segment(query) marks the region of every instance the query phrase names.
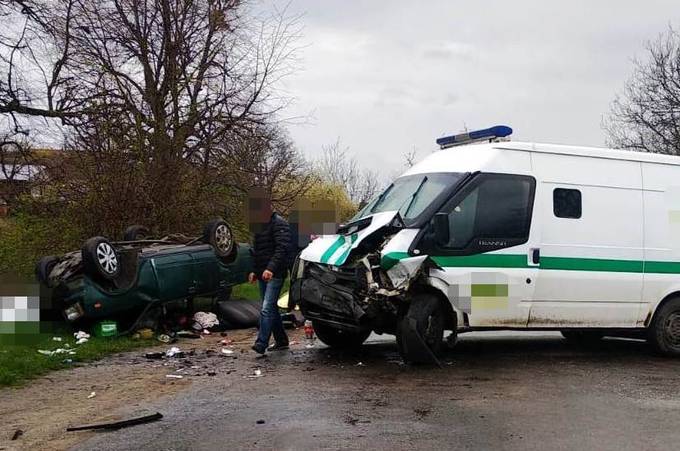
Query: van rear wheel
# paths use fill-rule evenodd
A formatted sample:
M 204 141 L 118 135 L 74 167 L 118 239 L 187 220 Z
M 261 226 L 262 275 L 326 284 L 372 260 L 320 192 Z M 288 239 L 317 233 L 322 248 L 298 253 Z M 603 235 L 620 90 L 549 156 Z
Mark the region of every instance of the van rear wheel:
M 656 313 L 648 331 L 648 342 L 659 352 L 665 355 L 675 357 L 680 356 L 680 298 L 673 298 L 664 304 Z

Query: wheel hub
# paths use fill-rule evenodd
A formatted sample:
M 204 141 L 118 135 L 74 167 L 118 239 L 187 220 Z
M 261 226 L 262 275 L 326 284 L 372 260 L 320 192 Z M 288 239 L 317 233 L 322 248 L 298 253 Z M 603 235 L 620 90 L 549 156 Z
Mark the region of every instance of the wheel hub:
M 112 246 L 107 243 L 99 243 L 96 249 L 97 259 L 100 266 L 107 274 L 115 274 L 117 270 L 118 265 L 117 258 L 116 254 Z
M 232 242 L 232 237 L 230 231 L 226 225 L 222 224 L 217 227 L 215 233 L 215 238 L 216 246 L 222 251 L 227 251 L 230 249 Z
M 669 315 L 665 323 L 665 334 L 668 340 L 672 346 L 676 347 L 680 347 L 680 312 L 675 312 Z

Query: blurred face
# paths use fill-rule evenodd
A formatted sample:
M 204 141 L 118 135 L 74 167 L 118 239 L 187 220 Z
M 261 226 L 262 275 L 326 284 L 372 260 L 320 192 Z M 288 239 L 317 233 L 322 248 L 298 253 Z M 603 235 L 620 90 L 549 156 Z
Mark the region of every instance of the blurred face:
M 265 225 L 269 222 L 273 212 L 270 195 L 261 189 L 254 189 L 249 192 L 247 203 L 248 211 L 247 211 L 249 226 L 251 232 L 258 232 L 263 229 Z

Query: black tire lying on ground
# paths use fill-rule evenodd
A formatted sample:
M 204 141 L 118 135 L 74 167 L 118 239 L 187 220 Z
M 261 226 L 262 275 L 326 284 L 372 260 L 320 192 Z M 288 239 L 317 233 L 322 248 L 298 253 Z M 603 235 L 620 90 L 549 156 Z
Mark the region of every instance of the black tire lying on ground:
M 221 325 L 227 329 L 244 329 L 259 326 L 261 303 L 260 301 L 236 300 L 217 302 L 217 314 Z
M 36 265 L 35 270 L 35 274 L 38 281 L 48 287 L 51 287 L 49 279 L 49 276 L 52 270 L 59 260 L 57 256 L 45 256 L 40 259 Z
M 121 272 L 120 263 L 120 259 L 118 253 L 111 243 L 104 237 L 99 236 L 88 239 L 84 244 L 81 250 L 83 265 L 86 273 L 92 277 L 98 277 L 107 280 L 115 280 Z
M 125 229 L 123 237 L 123 241 L 134 241 L 146 239 L 150 237 L 150 230 L 146 227 L 142 225 L 131 225 Z

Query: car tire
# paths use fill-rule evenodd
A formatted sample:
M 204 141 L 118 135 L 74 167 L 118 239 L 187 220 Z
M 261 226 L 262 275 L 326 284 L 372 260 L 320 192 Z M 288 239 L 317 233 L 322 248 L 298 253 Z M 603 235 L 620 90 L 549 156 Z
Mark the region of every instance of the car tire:
M 584 346 L 590 345 L 594 345 L 600 343 L 605 334 L 599 331 L 577 330 L 562 330 L 560 332 L 565 339 L 570 342 L 576 344 Z
M 36 277 L 39 282 L 48 287 L 52 288 L 49 278 L 50 273 L 59 261 L 58 257 L 54 256 L 45 256 L 40 259 L 36 265 L 35 270 Z
M 215 219 L 206 224 L 204 229 L 203 240 L 212 246 L 216 255 L 222 259 L 227 259 L 234 256 L 236 252 L 233 233 L 228 224 L 223 219 Z
M 431 354 L 437 358 L 442 353 L 444 346 L 444 333 L 446 321 L 446 309 L 438 297 L 429 293 L 421 293 L 413 296 L 407 313 L 402 320 L 397 335 L 397 342 L 400 353 L 406 362 L 413 363 L 432 363 L 432 356 L 422 351 L 422 346 L 408 346 L 402 334 L 409 328 L 411 323 L 414 323 L 418 333 Z
M 239 300 L 232 300 L 217 303 L 217 314 L 220 321 L 220 325 L 228 329 L 244 329 L 258 326 L 260 317 L 261 306 L 261 302 L 257 301 Z
M 343 349 L 352 349 L 360 347 L 365 341 L 367 339 L 371 332 L 370 330 L 364 330 L 356 332 L 352 332 L 335 328 L 319 321 L 314 320 L 312 321 L 314 330 L 318 338 L 325 344 L 332 348 Z
M 680 356 L 680 298 L 673 298 L 661 306 L 655 314 L 652 322 L 649 327 L 648 334 L 648 341 L 656 351 L 664 355 L 674 357 Z
M 142 225 L 133 225 L 126 228 L 124 232 L 123 239 L 125 241 L 135 241 L 147 239 L 150 235 L 150 230 L 146 227 Z
M 107 280 L 115 280 L 119 275 L 121 271 L 120 265 L 121 261 L 118 253 L 109 240 L 104 237 L 99 236 L 88 239 L 84 244 L 81 250 L 83 265 L 86 272 L 90 276 Z

